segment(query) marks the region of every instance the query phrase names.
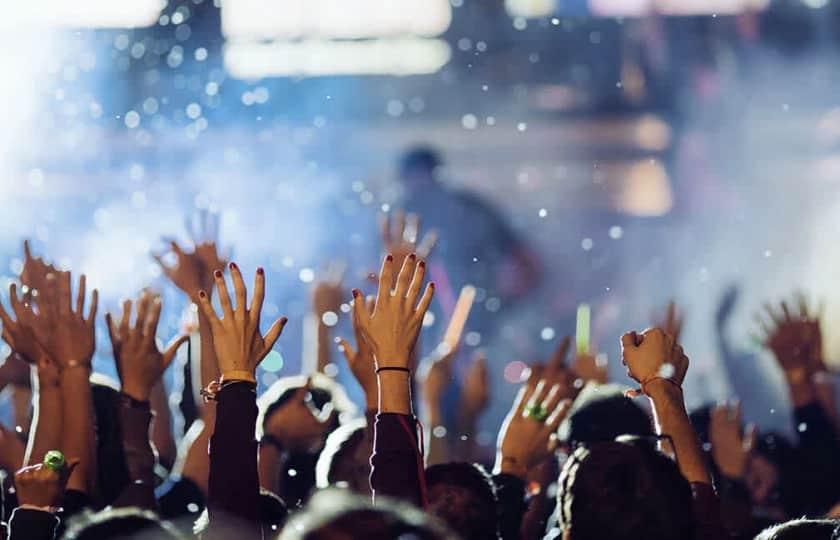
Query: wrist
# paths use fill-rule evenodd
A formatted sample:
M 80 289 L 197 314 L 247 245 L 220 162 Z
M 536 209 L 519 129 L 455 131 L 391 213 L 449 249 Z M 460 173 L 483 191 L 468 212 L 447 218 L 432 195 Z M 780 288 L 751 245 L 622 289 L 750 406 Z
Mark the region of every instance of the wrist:
M 672 401 L 677 400 L 681 402 L 683 399 L 682 388 L 675 382 L 669 379 L 659 378 L 655 378 L 644 383 L 643 388 L 644 393 L 654 402 L 664 400 Z
M 496 464 L 494 468 L 497 473 L 513 475 L 523 479 L 527 476 L 528 470 L 523 460 L 515 456 L 500 453 L 497 457 Z
M 243 381 L 252 383 L 256 383 L 256 378 L 253 372 L 247 370 L 233 369 L 222 371 L 220 381 L 218 381 L 222 384 L 233 381 Z
M 122 385 L 121 392 L 132 399 L 141 402 L 148 402 L 151 390 L 151 389 L 139 384 L 134 384 L 129 382 Z
M 378 383 L 378 409 L 380 413 L 393 413 L 409 415 L 412 414 L 410 394 L 410 377 L 408 372 L 396 371 L 382 371 L 377 375 Z

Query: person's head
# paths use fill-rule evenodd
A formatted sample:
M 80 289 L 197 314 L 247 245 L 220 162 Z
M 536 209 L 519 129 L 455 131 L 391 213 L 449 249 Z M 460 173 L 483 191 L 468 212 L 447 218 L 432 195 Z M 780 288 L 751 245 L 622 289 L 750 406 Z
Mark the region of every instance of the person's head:
M 395 538 L 411 538 L 417 540 L 455 540 L 456 536 L 449 532 L 445 526 L 432 517 L 418 509 L 408 505 L 378 497 L 375 507 L 369 497 L 357 496 L 345 490 L 328 489 L 316 493 L 303 510 L 295 514 L 289 521 L 280 536 L 278 540 L 391 540 Z
M 796 519 L 767 528 L 756 536 L 754 540 L 835 540 L 840 538 L 840 521 L 823 519 Z
M 333 487 L 347 488 L 353 492 L 362 495 L 371 495 L 369 479 L 371 469 L 369 460 L 372 449 L 372 429 L 368 429 L 366 418 L 358 418 L 345 423 L 329 435 L 316 465 L 316 487 L 320 488 Z
M 622 440 L 596 443 L 578 447 L 566 462 L 560 474 L 557 503 L 560 528 L 566 540 L 640 540 L 669 540 L 693 537 L 694 530 L 691 489 L 673 461 L 657 451 L 649 439 Z
M 560 431 L 561 440 L 572 448 L 582 444 L 614 441 L 619 435 L 630 435 L 642 437 L 650 437 L 654 435 L 653 425 L 646 411 L 629 398 L 624 397 L 623 393 L 608 386 L 603 386 L 588 393 L 588 387 L 578 396 L 568 417 Z
M 152 512 L 137 508 L 130 507 L 115 509 L 111 508 L 97 512 L 85 512 L 71 519 L 61 540 L 185 540 L 184 536 L 176 530 L 174 526 L 162 520 Z
M 439 170 L 443 165 L 443 161 L 438 151 L 430 146 L 423 145 L 419 145 L 406 150 L 399 159 L 398 171 L 399 177 L 405 188 L 409 190 L 418 189 L 432 184 L 436 181 Z
M 426 469 L 425 474 L 428 493 L 428 512 L 443 521 L 462 538 L 472 540 L 488 540 L 498 538 L 498 525 L 496 519 L 496 499 L 495 488 L 492 478 L 480 465 L 467 463 L 447 463 L 430 466 Z
M 767 506 L 781 505 L 789 516 L 802 515 L 801 502 L 798 495 L 803 489 L 808 490 L 807 485 L 803 485 L 805 478 L 800 472 L 800 461 L 796 449 L 782 436 L 772 433 L 766 433 L 757 438 L 755 445 L 747 460 L 744 475 L 744 481 L 754 505 Z

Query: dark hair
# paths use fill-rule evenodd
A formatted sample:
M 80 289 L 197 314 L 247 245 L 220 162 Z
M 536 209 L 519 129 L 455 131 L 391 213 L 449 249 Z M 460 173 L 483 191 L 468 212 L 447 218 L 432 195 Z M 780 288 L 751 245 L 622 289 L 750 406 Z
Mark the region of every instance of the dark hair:
M 653 426 L 647 412 L 634 402 L 620 394 L 610 393 L 606 395 L 598 394 L 593 396 L 575 408 L 569 416 L 568 433 L 565 441 L 572 446 L 600 442 L 609 442 L 621 435 L 634 435 L 644 437 L 654 436 Z
M 613 540 L 669 540 L 693 537 L 694 529 L 691 489 L 674 462 L 656 450 L 652 442 L 645 438 L 618 442 L 596 443 L 578 448 L 566 462 L 561 473 L 558 494 L 558 511 L 561 528 L 569 529 L 573 540 L 598 540 L 606 538 Z
M 835 520 L 819 519 L 806 519 L 798 519 L 775 525 L 766 529 L 757 535 L 755 540 L 832 540 L 840 537 L 840 522 Z
M 367 418 L 359 418 L 346 422 L 329 435 L 316 465 L 316 487 L 323 488 L 332 486 L 345 487 L 360 495 L 371 495 L 369 480 L 371 469 L 369 460 L 373 445 L 372 435 L 374 431 L 368 425 Z
M 303 510 L 293 515 L 289 522 L 280 535 L 280 540 L 333 540 L 338 537 L 348 540 L 392 540 L 396 538 L 410 538 L 414 540 L 455 540 L 455 536 L 433 517 L 412 506 L 382 497 L 378 497 L 375 507 L 369 497 L 361 497 L 344 490 L 327 489 L 316 493 Z
M 418 174 L 424 174 L 429 175 L 433 174 L 435 170 L 443 165 L 443 161 L 438 151 L 431 146 L 423 145 L 419 145 L 406 150 L 399 159 L 399 174 L 400 178 L 404 178 Z
M 116 387 L 116 383 L 109 378 L 96 373 L 91 379 L 91 391 L 93 407 L 95 415 L 97 482 L 101 506 L 107 506 L 116 499 L 130 480 L 123 448 L 122 433 L 119 416 L 120 404 L 120 392 Z
M 114 509 L 110 508 L 99 512 L 84 512 L 71 519 L 67 529 L 61 539 L 66 540 L 108 540 L 112 539 L 147 540 L 186 540 L 184 536 L 176 530 L 174 526 L 165 521 L 160 520 L 153 512 L 132 507 Z
M 466 463 L 448 463 L 435 465 L 427 468 L 425 474 L 429 497 L 428 512 L 444 521 L 462 538 L 470 540 L 489 540 L 498 538 L 497 503 L 494 482 L 482 465 Z

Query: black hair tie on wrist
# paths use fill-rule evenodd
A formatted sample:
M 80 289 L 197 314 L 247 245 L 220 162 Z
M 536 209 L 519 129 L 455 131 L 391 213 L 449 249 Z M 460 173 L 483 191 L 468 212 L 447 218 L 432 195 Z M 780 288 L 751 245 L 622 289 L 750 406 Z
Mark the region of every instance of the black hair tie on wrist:
M 387 367 L 380 367 L 376 368 L 375 373 L 378 375 L 380 372 L 385 371 L 397 371 L 406 373 L 410 373 L 410 369 L 402 367 L 389 367 L 385 366 Z

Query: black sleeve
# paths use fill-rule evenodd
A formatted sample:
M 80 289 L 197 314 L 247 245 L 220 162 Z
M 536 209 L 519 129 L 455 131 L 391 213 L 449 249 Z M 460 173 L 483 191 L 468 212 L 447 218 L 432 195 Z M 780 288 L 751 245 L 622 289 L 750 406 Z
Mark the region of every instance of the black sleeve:
M 8 526 L 8 540 L 54 540 L 57 529 L 60 522 L 56 516 L 50 513 L 38 510 L 22 508 L 16 508 L 12 514 Z
M 500 539 L 505 540 L 517 540 L 520 536 L 520 531 L 523 517 L 527 508 L 525 501 L 525 482 L 519 477 L 508 474 L 498 474 L 493 477 L 496 489 L 499 529 Z
M 834 427 L 823 409 L 817 402 L 794 409 L 794 427 L 798 437 L 800 455 L 805 475 L 809 478 L 808 489 L 803 491 L 805 505 L 802 510 L 810 516 L 822 515 L 840 498 L 840 481 L 840 464 L 837 459 L 840 454 L 840 448 Z
M 389 413 L 380 413 L 376 418 L 374 438 L 374 448 L 371 457 L 371 471 L 370 482 L 374 500 L 380 495 L 396 498 L 413 504 L 419 507 L 425 507 L 425 481 L 423 459 L 418 447 L 417 424 L 415 418 L 405 415 Z

